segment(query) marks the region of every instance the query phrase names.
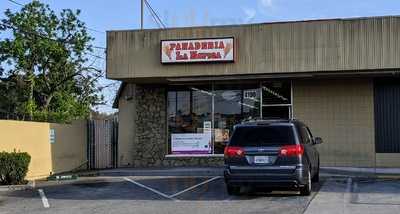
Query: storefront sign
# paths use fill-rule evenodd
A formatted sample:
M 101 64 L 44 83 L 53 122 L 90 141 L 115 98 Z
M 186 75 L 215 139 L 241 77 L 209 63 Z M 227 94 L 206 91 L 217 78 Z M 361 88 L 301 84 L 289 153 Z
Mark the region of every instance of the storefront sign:
M 234 37 L 228 38 L 203 39 L 183 40 L 169 40 L 161 41 L 161 63 L 178 63 L 201 62 L 234 62 Z
M 171 146 L 172 154 L 207 154 L 211 153 L 211 134 L 209 133 L 187 133 L 183 134 L 171 134 Z

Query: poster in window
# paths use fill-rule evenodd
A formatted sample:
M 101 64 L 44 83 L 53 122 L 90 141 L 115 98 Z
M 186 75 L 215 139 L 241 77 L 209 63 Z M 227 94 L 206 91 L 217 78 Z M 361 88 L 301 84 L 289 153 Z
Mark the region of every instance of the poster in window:
M 210 154 L 212 150 L 211 149 L 211 133 L 186 133 L 182 134 L 171 134 L 171 146 L 172 154 Z
M 229 141 L 229 129 L 215 129 L 215 141 L 218 142 L 225 142 Z

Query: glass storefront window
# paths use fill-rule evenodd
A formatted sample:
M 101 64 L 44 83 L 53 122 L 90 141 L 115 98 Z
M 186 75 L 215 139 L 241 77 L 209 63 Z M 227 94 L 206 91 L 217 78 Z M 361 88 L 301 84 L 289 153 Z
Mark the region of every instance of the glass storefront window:
M 224 148 L 232 133 L 234 125 L 238 124 L 245 120 L 260 118 L 291 118 L 291 86 L 290 82 L 276 81 L 277 82 L 249 83 L 244 83 L 224 84 L 220 83 L 193 85 L 169 86 L 167 95 L 168 111 L 168 154 L 184 155 L 197 154 L 223 154 Z
M 282 118 L 286 119 L 290 118 L 290 106 L 263 106 L 262 110 L 263 112 L 263 118 Z
M 291 86 L 291 82 L 287 81 L 272 81 L 268 82 L 264 82 L 261 87 L 262 93 L 262 118 L 266 119 L 269 118 L 283 118 L 288 119 L 292 117 L 292 110 L 291 106 L 292 104 L 291 95 L 292 91 Z
M 260 94 L 259 85 L 256 84 L 252 85 L 230 85 L 216 84 L 214 87 L 215 98 L 214 99 L 214 154 L 223 154 L 224 148 L 232 133 L 234 125 L 239 123 L 246 119 L 256 118 L 260 117 Z
M 291 86 L 290 82 L 276 81 L 272 81 L 274 82 L 265 82 L 262 84 L 262 88 L 263 92 L 262 93 L 263 105 L 280 104 L 291 104 Z
M 168 111 L 169 145 L 168 149 L 170 154 L 212 154 L 212 136 L 211 131 L 212 107 L 212 101 L 211 86 L 203 85 L 198 86 L 180 86 L 170 87 L 168 93 Z

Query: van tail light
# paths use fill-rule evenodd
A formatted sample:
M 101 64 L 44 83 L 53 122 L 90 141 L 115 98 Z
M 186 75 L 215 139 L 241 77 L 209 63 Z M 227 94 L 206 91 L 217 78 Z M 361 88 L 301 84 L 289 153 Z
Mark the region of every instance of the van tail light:
M 244 157 L 244 153 L 245 153 L 243 149 L 240 147 L 230 146 L 226 146 L 224 150 L 224 156 L 227 157 Z
M 303 145 L 286 145 L 281 147 L 279 153 L 280 156 L 300 156 L 304 154 L 304 149 Z

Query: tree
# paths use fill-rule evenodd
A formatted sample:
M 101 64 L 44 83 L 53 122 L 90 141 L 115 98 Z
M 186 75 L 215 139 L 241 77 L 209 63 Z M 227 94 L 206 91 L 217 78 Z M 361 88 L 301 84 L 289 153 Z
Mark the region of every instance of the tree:
M 0 36 L 11 34 L 9 38 L 0 39 L 0 75 L 4 77 L 0 82 L 0 96 L 7 96 L 11 93 L 18 94 L 18 98 L 0 100 L 0 107 L 14 109 L 16 115 L 25 115 L 22 119 L 64 122 L 87 117 L 90 111 L 90 107 L 103 100 L 98 94 L 100 88 L 96 87 L 98 79 L 103 75 L 102 71 L 89 65 L 88 55 L 94 50 L 91 44 L 93 39 L 88 33 L 85 24 L 77 18 L 81 12 L 64 9 L 57 15 L 49 6 L 36 1 L 24 5 L 21 10 L 14 13 L 9 10 L 4 11 L 6 18 L 0 21 Z

